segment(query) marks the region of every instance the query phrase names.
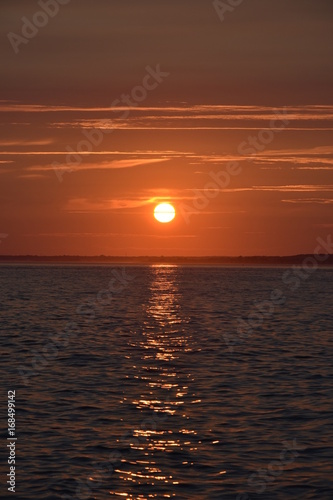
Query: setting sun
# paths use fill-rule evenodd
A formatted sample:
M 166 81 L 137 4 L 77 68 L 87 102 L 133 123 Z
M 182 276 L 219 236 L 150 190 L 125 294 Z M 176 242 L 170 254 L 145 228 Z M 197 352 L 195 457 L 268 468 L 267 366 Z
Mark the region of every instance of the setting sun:
M 173 220 L 175 216 L 175 210 L 173 206 L 171 204 L 167 203 L 162 203 L 158 205 L 157 205 L 154 210 L 154 216 L 156 220 L 162 223 L 167 223 Z

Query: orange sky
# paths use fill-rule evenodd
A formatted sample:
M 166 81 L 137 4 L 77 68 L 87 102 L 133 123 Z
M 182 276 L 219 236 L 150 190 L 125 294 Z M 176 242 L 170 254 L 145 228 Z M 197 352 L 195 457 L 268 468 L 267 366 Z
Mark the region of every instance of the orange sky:
M 332 5 L 327 0 L 285 2 L 253 0 L 251 9 L 246 1 L 221 21 L 210 2 L 154 2 L 143 0 L 139 5 L 131 0 L 95 3 L 71 1 L 15 54 L 9 40 L 1 47 L 2 67 L 0 114 L 1 254 L 162 255 L 280 255 L 313 252 L 318 235 L 324 237 L 332 231 L 333 184 Z M 23 15 L 32 20 L 37 3 L 19 1 L 15 7 L 9 2 L 2 4 L 1 31 L 6 38 L 9 32 L 21 33 Z M 153 217 L 154 206 L 160 201 L 170 201 L 176 209 L 177 217 L 170 224 L 160 224 Z

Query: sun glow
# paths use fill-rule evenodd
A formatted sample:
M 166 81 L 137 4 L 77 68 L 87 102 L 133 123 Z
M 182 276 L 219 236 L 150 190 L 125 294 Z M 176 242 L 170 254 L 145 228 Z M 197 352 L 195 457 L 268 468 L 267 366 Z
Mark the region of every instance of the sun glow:
M 167 203 L 162 203 L 158 205 L 157 205 L 154 210 L 154 216 L 156 220 L 162 223 L 167 223 L 173 220 L 175 216 L 175 210 L 173 206 L 171 204 Z

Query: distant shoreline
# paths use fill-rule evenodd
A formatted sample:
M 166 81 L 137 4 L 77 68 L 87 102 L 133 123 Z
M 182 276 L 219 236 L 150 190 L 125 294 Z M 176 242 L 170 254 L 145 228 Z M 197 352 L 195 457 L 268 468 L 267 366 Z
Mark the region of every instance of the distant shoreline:
M 10 255 L 0 255 L 0 264 L 69 264 L 110 264 L 133 265 L 154 265 L 158 264 L 171 265 L 210 265 L 219 266 L 242 267 L 249 266 L 254 267 L 299 266 L 307 265 L 310 269 L 309 261 L 315 257 L 318 267 L 329 267 L 333 266 L 333 254 L 314 256 L 311 254 L 299 254 L 301 255 L 283 256 L 248 256 L 230 257 L 222 256 L 200 257 L 166 257 L 162 256 L 158 257 L 151 257 L 147 256 L 139 257 L 101 256 L 70 256 L 66 255 L 62 256 Z

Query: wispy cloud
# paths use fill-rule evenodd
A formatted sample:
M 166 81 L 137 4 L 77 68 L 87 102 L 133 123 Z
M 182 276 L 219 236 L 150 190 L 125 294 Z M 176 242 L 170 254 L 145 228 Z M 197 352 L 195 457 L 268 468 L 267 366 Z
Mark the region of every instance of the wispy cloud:
M 331 170 L 333 163 L 333 147 L 330 145 L 324 146 L 309 148 L 303 148 L 272 150 L 266 150 L 262 152 L 258 152 L 252 156 L 253 160 L 256 164 L 263 165 L 261 168 L 267 170 L 274 170 L 280 168 L 273 165 L 278 163 L 287 164 L 293 168 L 305 170 L 316 170 L 320 169 L 325 170 Z
M 66 203 L 65 210 L 69 212 L 78 212 L 83 213 L 100 212 L 123 209 L 129 209 L 141 207 L 146 205 L 152 202 L 152 199 L 144 197 L 135 197 L 131 198 L 108 199 L 102 200 L 90 200 L 86 198 L 75 198 L 71 199 Z
M 145 151 L 135 151 L 131 152 L 127 151 L 104 150 L 102 151 L 80 151 L 79 155 L 84 155 L 88 156 L 93 155 L 101 156 L 105 155 L 116 156 L 124 155 L 129 157 L 150 156 L 155 156 L 163 159 L 174 158 L 186 155 L 190 155 L 193 154 L 189 152 L 173 151 Z M 64 150 L 60 151 L 0 151 L 0 155 L 7 156 L 5 155 L 14 156 L 22 156 L 26 155 L 30 156 L 39 155 L 49 156 L 62 155 L 67 155 L 70 153 Z
M 50 139 L 30 140 L 22 140 L 16 139 L 18 140 L 0 140 L 0 146 L 5 147 L 15 147 L 20 146 L 18 147 L 27 146 L 40 146 L 49 145 L 55 142 L 54 139 Z
M 265 114 L 273 116 L 277 109 L 272 106 L 250 105 L 214 105 L 200 104 L 192 105 L 188 104 L 165 106 L 130 106 L 126 105 L 98 107 L 96 106 L 91 107 L 56 105 L 31 104 L 19 103 L 11 101 L 2 101 L 0 105 L 0 112 L 85 112 L 89 113 L 104 112 L 108 111 L 111 112 L 128 110 L 138 112 L 155 111 L 167 113 L 171 112 L 200 114 L 207 113 L 221 113 L 227 116 L 234 114 L 239 117 L 242 116 L 256 117 Z M 333 114 L 333 105 L 318 104 L 316 105 L 284 106 L 284 109 L 294 117 L 301 119 L 302 117 L 313 118 L 320 117 L 325 114 Z
M 148 165 L 154 163 L 159 163 L 163 162 L 168 161 L 168 158 L 146 158 L 142 159 L 125 159 L 121 160 L 106 161 L 98 163 L 94 163 L 80 164 L 72 169 L 76 171 L 83 170 L 92 170 L 96 171 L 101 170 L 120 169 L 127 168 L 133 168 L 139 166 Z M 28 167 L 27 170 L 32 171 L 53 171 L 54 167 L 47 165 L 45 166 L 36 166 Z M 61 166 L 56 168 L 60 171 L 62 167 L 65 171 L 69 170 L 67 166 L 61 167 Z
M 162 239 L 177 238 L 175 239 L 184 238 L 197 238 L 198 236 L 194 234 L 169 235 L 147 234 L 139 232 L 137 233 L 131 233 L 109 232 L 105 233 L 93 232 L 80 232 L 60 233 L 54 232 L 56 233 L 25 233 L 24 236 L 31 237 L 61 238 L 82 238 L 86 237 L 99 238 L 105 238 L 116 237 L 121 238 L 144 237 Z
M 299 198 L 295 199 L 288 199 L 280 200 L 285 203 L 300 204 L 317 204 L 328 205 L 333 204 L 333 199 L 329 198 Z
M 330 126 L 326 123 L 333 120 L 333 106 L 289 106 L 279 110 L 272 107 L 257 106 L 209 105 L 185 105 L 173 107 L 140 107 L 92 108 L 76 110 L 80 112 L 80 116 L 68 120 L 50 122 L 50 128 L 98 128 L 106 130 L 143 130 L 147 129 L 156 130 L 255 130 L 269 128 L 270 120 L 275 120 L 282 117 L 289 121 L 288 130 L 332 130 L 332 123 Z M 122 119 L 120 112 L 130 111 L 129 115 Z M 96 118 L 84 116 L 89 115 L 96 114 Z M 76 114 L 74 107 L 71 112 Z M 110 114 L 109 119 L 104 118 Z
M 328 122 L 333 120 L 333 105 L 323 105 L 287 106 L 280 110 L 270 106 L 209 105 L 202 104 L 194 105 L 187 104 L 167 106 L 127 106 L 123 105 L 107 107 L 96 107 L 62 106 L 3 102 L 0 106 L 0 112 L 13 113 L 24 116 L 28 113 L 35 114 L 43 113 L 51 116 L 60 115 L 62 119 L 47 122 L 47 126 L 51 129 L 63 128 L 76 129 L 98 128 L 102 130 L 120 130 L 124 131 L 133 130 L 255 130 L 269 128 L 269 121 L 277 119 L 277 114 L 289 121 L 288 130 L 333 130 L 333 124 Z

